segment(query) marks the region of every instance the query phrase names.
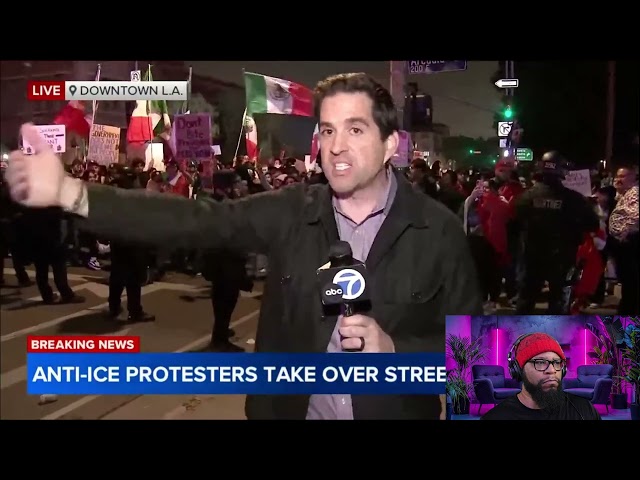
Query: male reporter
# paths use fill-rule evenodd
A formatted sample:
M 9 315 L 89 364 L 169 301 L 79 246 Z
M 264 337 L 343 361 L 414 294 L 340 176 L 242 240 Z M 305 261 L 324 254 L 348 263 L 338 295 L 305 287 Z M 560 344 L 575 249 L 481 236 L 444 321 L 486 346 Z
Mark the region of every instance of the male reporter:
M 269 254 L 269 269 L 256 340 L 256 352 L 323 352 L 345 347 L 360 348 L 360 338 L 364 339 L 364 352 L 445 352 L 445 314 L 482 314 L 481 301 L 472 260 L 458 219 L 434 201 L 413 190 L 407 181 L 387 167 L 398 145 L 398 120 L 390 93 L 366 74 L 342 74 L 320 82 L 315 91 L 316 113 L 319 117 L 321 157 L 329 185 L 296 185 L 234 201 L 216 202 L 207 200 L 191 201 L 176 197 L 86 185 L 65 175 L 57 159 L 38 137 L 34 127 L 24 126 L 22 133 L 39 153 L 30 157 L 14 151 L 7 176 L 14 199 L 28 206 L 58 205 L 85 218 L 83 227 L 103 236 L 193 248 L 239 248 Z M 291 396 L 248 396 L 246 408 L 247 418 L 290 419 L 439 419 L 442 408 L 437 396 Z M 365 261 L 371 284 L 371 310 L 342 320 L 323 311 L 316 284 L 316 269 L 326 263 L 330 246 L 340 239 L 350 243 L 355 259 Z M 347 339 L 339 348 L 341 332 Z

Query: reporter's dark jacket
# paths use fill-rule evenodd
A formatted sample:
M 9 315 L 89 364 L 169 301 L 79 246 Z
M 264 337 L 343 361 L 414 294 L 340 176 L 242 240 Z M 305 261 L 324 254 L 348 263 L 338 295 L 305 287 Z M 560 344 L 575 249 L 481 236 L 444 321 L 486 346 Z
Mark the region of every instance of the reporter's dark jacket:
M 49 261 L 62 257 L 66 254 L 63 240 L 66 238 L 67 226 L 67 216 L 60 208 L 50 207 L 48 208 L 23 208 L 21 215 L 17 216 L 14 224 L 16 231 L 17 239 L 15 244 L 18 255 L 26 264 L 36 260 Z
M 251 291 L 253 285 L 251 280 L 248 276 L 246 267 L 248 259 L 246 254 L 240 252 L 236 249 L 207 249 L 203 252 L 202 265 L 203 269 L 202 274 L 206 280 L 215 283 L 222 283 L 231 288 L 237 288 L 244 291 Z M 212 194 L 211 198 L 216 201 L 223 201 L 223 199 Z M 201 198 L 195 201 L 203 200 Z
M 297 184 L 280 190 L 258 194 L 235 201 L 218 202 L 211 200 L 192 201 L 175 196 L 123 190 L 89 185 L 89 217 L 83 225 L 100 235 L 195 248 L 211 248 L 241 245 L 247 250 L 269 254 L 269 268 L 256 339 L 256 352 L 325 352 L 337 320 L 337 316 L 324 316 L 316 279 L 316 270 L 328 261 L 329 247 L 339 239 L 329 186 Z M 459 220 L 442 205 L 413 189 L 401 175 L 397 175 L 398 189 L 392 207 L 377 236 L 366 261 L 372 293 L 372 309 L 369 313 L 392 338 L 397 352 L 445 352 L 445 315 L 483 314 L 473 261 Z M 439 396 L 409 396 L 397 395 L 373 396 L 353 395 L 354 419 L 437 419 L 441 411 Z M 246 412 L 248 419 L 305 419 L 308 407 L 309 395 L 247 396 Z

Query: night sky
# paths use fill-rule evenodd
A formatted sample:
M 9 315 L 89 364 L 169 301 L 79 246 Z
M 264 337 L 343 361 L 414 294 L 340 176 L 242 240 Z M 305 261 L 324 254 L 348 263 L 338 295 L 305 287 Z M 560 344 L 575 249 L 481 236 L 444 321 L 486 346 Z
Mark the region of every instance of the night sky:
M 434 121 L 448 125 L 451 130 L 451 135 L 463 135 L 471 137 L 494 137 L 495 133 L 492 127 L 493 115 L 490 110 L 498 109 L 500 96 L 496 89 L 491 84 L 490 79 L 497 69 L 497 61 L 471 61 L 466 72 L 448 72 L 429 75 L 415 75 L 407 77 L 407 81 L 418 82 L 420 89 L 433 96 Z M 381 61 L 374 62 L 300 61 L 218 61 L 212 62 L 190 61 L 185 63 L 193 65 L 194 73 L 210 75 L 221 80 L 243 84 L 242 69 L 253 72 L 281 78 L 312 87 L 320 80 L 332 74 L 350 72 L 366 72 L 388 87 L 389 83 L 389 62 Z

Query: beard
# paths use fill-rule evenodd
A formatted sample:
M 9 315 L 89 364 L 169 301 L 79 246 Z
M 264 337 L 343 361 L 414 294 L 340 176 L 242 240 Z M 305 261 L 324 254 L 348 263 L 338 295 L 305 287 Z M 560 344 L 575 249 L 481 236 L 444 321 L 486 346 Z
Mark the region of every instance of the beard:
M 531 397 L 540 408 L 541 409 L 547 412 L 557 412 L 565 404 L 566 396 L 562 389 L 562 384 L 560 381 L 557 388 L 551 388 L 545 391 L 542 387 L 544 380 L 542 380 L 536 384 L 531 383 L 526 376 L 523 379 L 523 386 L 531 396 Z

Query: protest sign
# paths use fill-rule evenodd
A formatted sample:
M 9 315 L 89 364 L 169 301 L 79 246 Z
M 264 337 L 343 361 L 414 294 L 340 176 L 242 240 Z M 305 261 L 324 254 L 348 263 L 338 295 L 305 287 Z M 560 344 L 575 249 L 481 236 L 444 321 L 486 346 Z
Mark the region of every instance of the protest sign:
M 175 128 L 174 132 L 175 138 L 176 158 L 190 160 L 205 160 L 210 159 L 212 154 L 211 147 L 211 118 L 209 114 L 190 114 L 176 115 L 174 120 Z
M 87 157 L 89 161 L 94 161 L 102 165 L 107 165 L 119 162 L 120 132 L 120 128 L 113 126 L 93 124 L 90 132 L 88 153 Z
M 591 184 L 590 171 L 587 169 L 583 169 L 581 170 L 576 170 L 570 171 L 566 173 L 565 178 L 562 182 L 564 186 L 575 191 L 580 193 L 585 196 L 591 196 Z
M 36 127 L 40 134 L 51 147 L 54 152 L 58 154 L 63 154 L 66 150 L 66 129 L 64 125 L 38 125 Z M 25 154 L 30 155 L 35 153 L 33 147 L 23 138 L 22 140 L 23 150 Z

